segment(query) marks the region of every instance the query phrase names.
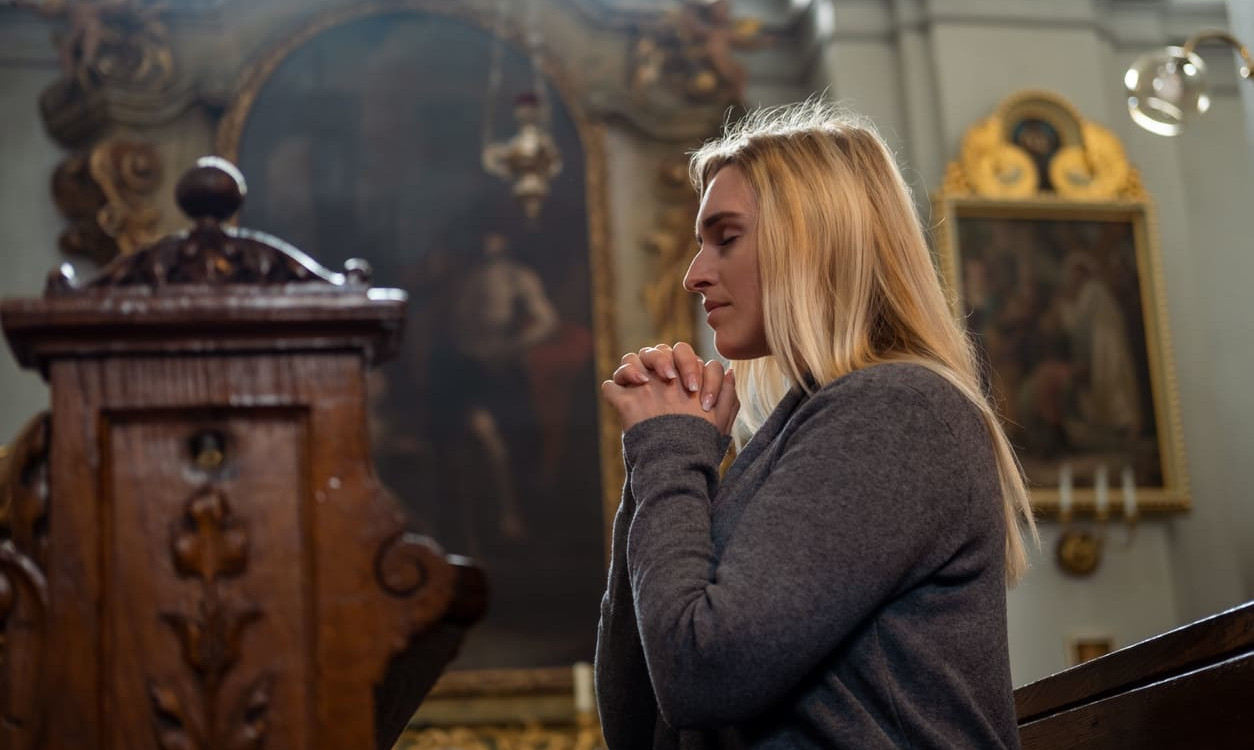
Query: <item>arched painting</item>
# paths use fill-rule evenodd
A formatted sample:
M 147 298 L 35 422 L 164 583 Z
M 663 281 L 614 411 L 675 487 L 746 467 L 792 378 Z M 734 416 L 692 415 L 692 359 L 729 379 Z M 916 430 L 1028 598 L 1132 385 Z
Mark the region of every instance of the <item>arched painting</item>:
M 449 552 L 471 556 L 486 567 L 491 585 L 490 613 L 472 633 L 454 668 L 553 668 L 591 659 L 604 573 L 604 514 L 593 264 L 587 131 L 546 78 L 552 132 L 564 163 L 537 218 L 529 219 L 505 182 L 481 167 L 492 63 L 499 54 L 500 85 L 492 88 L 492 142 L 514 134 L 513 100 L 537 87 L 529 56 L 469 19 L 416 10 L 339 19 L 286 50 L 259 84 L 239 125 L 234 155 L 251 186 L 240 225 L 276 234 L 334 269 L 356 256 L 372 263 L 374 285 L 401 287 L 411 298 L 402 355 L 371 375 L 371 426 L 376 469 L 422 527 Z

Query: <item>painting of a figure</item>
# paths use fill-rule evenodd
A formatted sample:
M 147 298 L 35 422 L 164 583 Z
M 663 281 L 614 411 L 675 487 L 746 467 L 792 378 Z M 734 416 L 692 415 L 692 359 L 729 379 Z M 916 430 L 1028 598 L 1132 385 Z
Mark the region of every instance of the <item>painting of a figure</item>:
M 237 158 L 252 188 L 240 223 L 283 237 L 331 268 L 357 256 L 371 262 L 375 285 L 402 287 L 411 297 L 403 353 L 371 376 L 369 387 L 374 462 L 383 482 L 407 505 L 418 525 L 450 552 L 472 556 L 486 567 L 492 587 L 489 614 L 468 640 L 457 668 L 523 668 L 564 666 L 591 658 L 605 561 L 585 153 L 577 123 L 560 98 L 548 88 L 552 134 L 563 162 L 537 217 L 529 217 L 514 197 L 509 183 L 484 171 L 481 160 L 487 111 L 496 113 L 487 137 L 504 141 L 514 130 L 510 106 L 518 95 L 534 95 L 536 80 L 528 57 L 467 21 L 434 13 L 406 12 L 356 18 L 321 32 L 284 58 L 260 90 L 241 135 Z M 499 86 L 488 87 L 494 54 L 501 61 Z
M 1142 293 L 1143 274 L 1137 248 L 1137 229 L 1132 219 L 1104 220 L 959 216 L 957 220 L 957 279 L 965 318 L 983 357 L 989 386 L 1032 486 L 1055 487 L 1064 461 L 1078 486 L 1091 486 L 1101 466 L 1114 475 L 1130 467 L 1139 486 L 1162 487 L 1164 479 Z

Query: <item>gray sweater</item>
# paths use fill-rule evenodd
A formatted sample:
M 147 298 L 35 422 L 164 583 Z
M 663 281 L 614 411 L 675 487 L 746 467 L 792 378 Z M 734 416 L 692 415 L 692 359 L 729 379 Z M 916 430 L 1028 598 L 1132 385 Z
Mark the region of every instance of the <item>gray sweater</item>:
M 622 438 L 628 477 L 613 533 L 611 565 L 598 634 L 595 684 L 609 750 L 732 748 L 1018 748 L 1006 638 L 1003 510 L 992 444 L 977 409 L 944 379 L 919 365 L 886 364 L 851 373 L 808 396 L 797 388 L 785 397 L 720 481 L 717 471 L 728 442 L 706 421 L 682 414 L 657 417 L 634 426 Z

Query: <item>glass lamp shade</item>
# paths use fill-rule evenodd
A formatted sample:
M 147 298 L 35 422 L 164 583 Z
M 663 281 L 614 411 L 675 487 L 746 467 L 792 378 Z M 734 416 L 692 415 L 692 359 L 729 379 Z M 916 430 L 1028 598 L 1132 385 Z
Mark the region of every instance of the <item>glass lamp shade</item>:
M 1160 135 L 1177 136 L 1192 118 L 1207 111 L 1211 103 L 1205 78 L 1206 70 L 1205 64 L 1197 54 L 1173 46 L 1144 55 L 1137 59 L 1127 71 L 1124 79 L 1130 115 L 1137 124 L 1149 131 Z

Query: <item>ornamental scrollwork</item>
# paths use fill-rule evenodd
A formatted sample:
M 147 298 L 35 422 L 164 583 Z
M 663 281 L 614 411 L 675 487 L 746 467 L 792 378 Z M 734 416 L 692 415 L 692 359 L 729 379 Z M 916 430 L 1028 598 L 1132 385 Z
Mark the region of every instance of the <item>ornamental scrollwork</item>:
M 441 727 L 428 727 L 412 729 L 403 734 L 394 750 L 603 750 L 605 742 L 593 719 L 569 725 L 552 726 L 531 722 L 518 725 L 504 725 Z
M 1110 130 L 1082 118 L 1073 107 L 1057 95 L 1040 91 L 1023 91 L 1005 99 L 994 114 L 969 127 L 963 138 L 959 159 L 948 164 L 942 193 L 951 197 L 966 195 L 998 199 L 1024 199 L 1044 196 L 1066 200 L 1143 200 L 1146 194 L 1138 172 L 1129 162 L 1121 142 Z
M 655 188 L 660 210 L 654 227 L 645 237 L 644 246 L 655 257 L 655 271 L 652 279 L 642 289 L 643 300 L 652 320 L 656 340 L 667 342 L 691 341 L 694 335 L 695 319 L 692 295 L 684 288 L 682 281 L 693 254 L 693 229 L 699 204 L 688 178 L 686 159 L 673 159 L 664 163 L 658 171 Z
M 145 0 L 16 0 L 15 4 L 61 22 L 54 36 L 62 71 L 66 79 L 84 91 L 108 85 L 148 89 L 157 89 L 169 83 L 174 74 L 174 61 L 169 31 L 161 17 L 165 5 Z
M 227 715 L 221 715 L 223 700 L 221 694 L 226 677 L 239 660 L 244 630 L 262 617 L 261 610 L 252 603 L 240 601 L 224 589 L 225 583 L 246 573 L 249 560 L 249 539 L 246 526 L 235 516 L 225 495 L 211 486 L 197 493 L 186 504 L 184 515 L 174 525 L 171 535 L 171 552 L 175 570 L 181 578 L 198 580 L 201 591 L 196 613 L 163 612 L 162 618 L 171 628 L 179 642 L 184 660 L 196 677 L 198 700 L 192 705 L 174 688 L 158 682 L 150 683 L 149 692 L 158 743 L 162 750 L 249 750 L 262 747 L 268 727 L 268 714 L 274 690 L 274 676 L 266 673 L 254 679 L 230 705 Z
M 647 95 L 660 88 L 694 103 L 738 104 L 743 101 L 748 76 L 744 67 L 735 57 L 734 52 L 758 49 L 774 40 L 763 31 L 761 22 L 755 19 L 734 18 L 730 0 L 681 0 L 677 8 L 661 15 L 656 22 L 642 27 L 631 48 L 629 89 L 636 95 Z

